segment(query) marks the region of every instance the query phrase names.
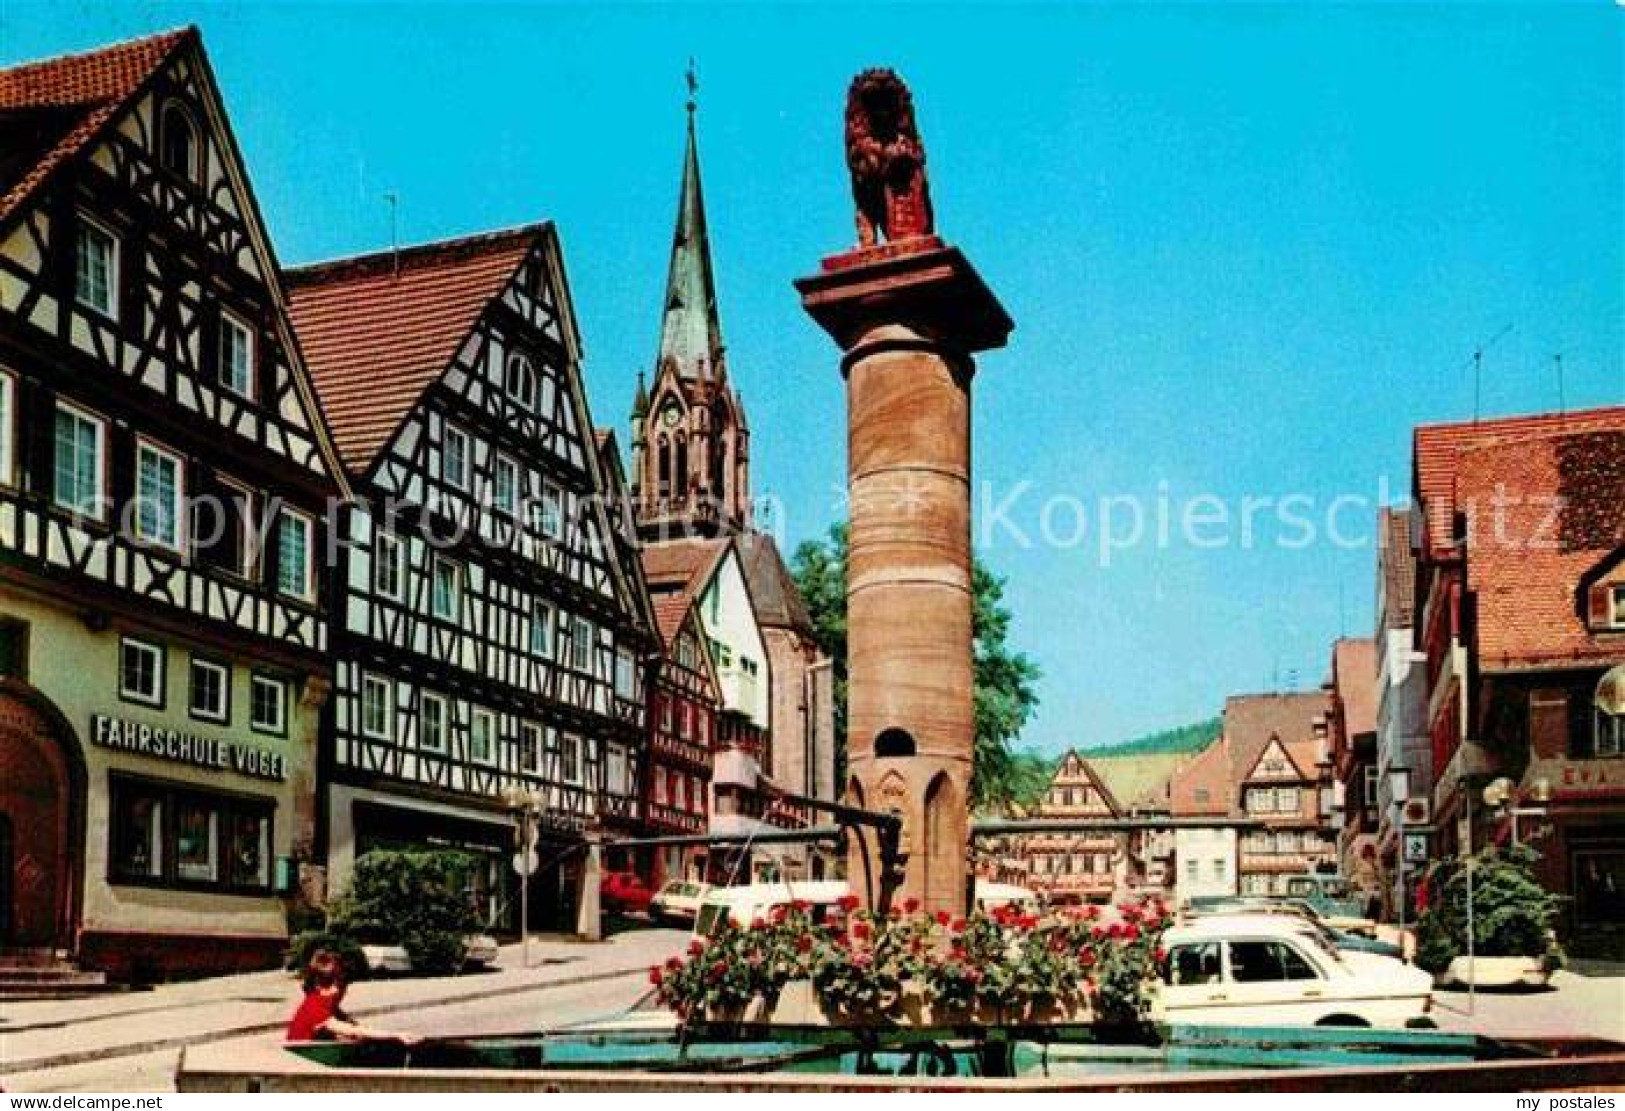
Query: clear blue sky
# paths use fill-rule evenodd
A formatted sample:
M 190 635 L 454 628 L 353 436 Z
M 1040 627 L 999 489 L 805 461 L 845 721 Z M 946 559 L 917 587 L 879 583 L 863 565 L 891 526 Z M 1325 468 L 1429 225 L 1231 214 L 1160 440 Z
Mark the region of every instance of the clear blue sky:
M 683 69 L 690 54 L 700 63 L 702 158 L 731 366 L 751 416 L 756 484 L 786 502 L 791 542 L 823 532 L 844 476 L 843 401 L 831 345 L 801 314 L 789 283 L 852 237 L 840 139 L 844 83 L 860 67 L 893 64 L 915 88 L 941 231 L 967 251 L 1018 322 L 1010 348 L 985 358 L 977 381 L 976 468 L 998 497 L 1029 480 L 1017 519 L 1034 531 L 1046 496 L 1168 495 L 1172 502 L 1211 492 L 1235 512 L 1243 496 L 1375 497 L 1381 479 L 1403 498 L 1413 424 L 1472 415 L 1471 350 L 1513 325 L 1484 358 L 1484 414 L 1556 407 L 1552 354 L 1562 351 L 1569 407 L 1625 400 L 1622 348 L 1623 10 L 1612 3 L 1021 7 L 647 7 L 0 2 L 0 57 L 12 62 L 196 21 L 202 28 L 280 256 L 289 264 L 388 245 L 387 189 L 399 192 L 404 240 L 433 238 L 547 217 L 559 222 L 586 346 L 594 417 L 622 429 L 636 371 L 651 365 L 680 161 Z M 1227 693 L 1321 680 L 1334 635 L 1371 630 L 1374 552 L 1324 542 L 1283 550 L 1266 527 L 1249 547 L 1138 546 L 1100 565 L 1094 511 L 1081 547 L 1019 547 L 1003 532 L 982 553 L 1009 581 L 1015 641 L 1043 666 L 1042 708 L 1026 739 L 1047 748 L 1100 743 L 1213 714 Z M 1370 537 L 1363 510 L 1340 518 L 1345 535 Z

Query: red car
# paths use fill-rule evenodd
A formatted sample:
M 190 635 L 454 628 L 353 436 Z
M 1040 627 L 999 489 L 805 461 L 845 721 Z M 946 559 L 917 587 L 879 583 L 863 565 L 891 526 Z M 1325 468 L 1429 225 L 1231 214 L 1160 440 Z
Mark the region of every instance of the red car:
M 640 877 L 631 872 L 607 872 L 602 878 L 600 888 L 600 900 L 603 911 L 623 913 L 632 912 L 647 913 L 653 894 Z

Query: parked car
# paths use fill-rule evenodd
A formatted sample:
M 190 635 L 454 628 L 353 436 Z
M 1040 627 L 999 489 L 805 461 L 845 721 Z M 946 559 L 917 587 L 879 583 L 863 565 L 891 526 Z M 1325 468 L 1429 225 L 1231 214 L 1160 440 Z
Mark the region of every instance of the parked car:
M 1271 915 L 1234 915 L 1203 918 L 1170 929 L 1164 936 L 1165 957 L 1160 970 L 1162 985 L 1157 998 L 1157 1018 L 1172 1024 L 1283 1027 L 1317 1025 L 1397 1028 L 1430 1024 L 1432 978 L 1420 969 L 1371 954 L 1341 954 L 1305 930 L 1299 920 Z
M 668 924 L 690 926 L 694 923 L 702 900 L 711 889 L 709 885 L 695 881 L 671 880 L 654 895 L 649 904 L 649 913 L 653 919 Z
M 647 913 L 653 896 L 647 885 L 636 873 L 625 871 L 604 872 L 600 884 L 600 903 L 602 911 L 616 913 Z
M 366 944 L 361 947 L 369 971 L 375 974 L 410 974 L 413 970 L 412 962 L 405 947 L 399 944 Z M 488 934 L 470 935 L 465 941 L 464 967 L 487 967 L 495 963 L 498 957 L 499 949 L 497 941 Z
M 1301 901 L 1310 906 L 1329 924 L 1352 932 L 1370 935 L 1375 934 L 1375 922 L 1370 916 L 1370 898 L 1357 892 L 1340 876 L 1311 872 L 1287 876 L 1285 880 L 1285 895 L 1288 899 Z
M 1195 898 L 1184 914 L 1187 919 L 1236 914 L 1272 914 L 1304 921 L 1341 952 L 1363 952 L 1398 960 L 1403 959 L 1403 950 L 1399 945 L 1338 928 L 1328 923 L 1308 904 L 1300 900 L 1236 897 Z

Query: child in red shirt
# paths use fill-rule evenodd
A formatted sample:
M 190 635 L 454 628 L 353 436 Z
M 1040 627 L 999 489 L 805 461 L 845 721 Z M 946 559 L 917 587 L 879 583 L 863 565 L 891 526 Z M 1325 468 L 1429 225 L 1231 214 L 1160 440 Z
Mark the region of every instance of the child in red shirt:
M 335 1039 L 350 1041 L 393 1041 L 409 1046 L 418 1044 L 421 1038 L 415 1034 L 377 1030 L 355 1023 L 342 1009 L 341 1004 L 348 987 L 348 976 L 342 960 L 329 950 L 321 949 L 312 955 L 304 975 L 304 997 L 288 1026 L 284 1040 L 291 1042 Z

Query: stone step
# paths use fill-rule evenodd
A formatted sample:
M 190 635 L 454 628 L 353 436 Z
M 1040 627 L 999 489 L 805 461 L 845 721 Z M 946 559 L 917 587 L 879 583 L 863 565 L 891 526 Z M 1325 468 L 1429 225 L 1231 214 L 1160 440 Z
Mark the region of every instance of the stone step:
M 22 967 L 54 966 L 64 963 L 62 956 L 50 948 L 0 947 L 0 970 Z
M 63 964 L 54 966 L 8 967 L 0 964 L 0 986 L 33 983 L 47 984 L 66 983 L 106 984 L 106 975 L 102 972 L 81 970 L 70 965 Z

